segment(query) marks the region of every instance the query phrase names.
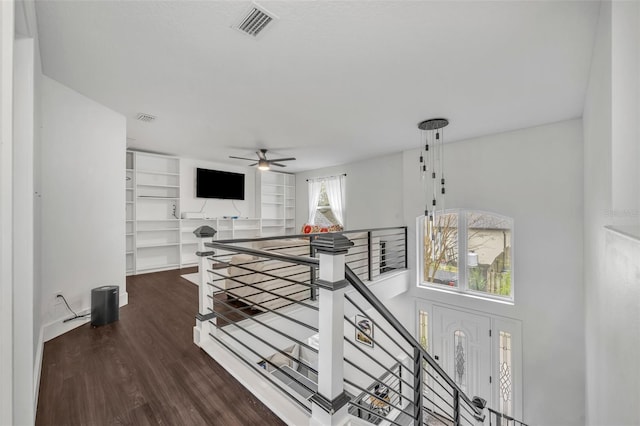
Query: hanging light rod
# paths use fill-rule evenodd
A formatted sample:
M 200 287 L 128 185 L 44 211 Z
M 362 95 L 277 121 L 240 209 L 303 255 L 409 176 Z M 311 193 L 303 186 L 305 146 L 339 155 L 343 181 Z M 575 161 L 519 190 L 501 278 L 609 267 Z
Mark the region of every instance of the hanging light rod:
M 446 119 L 442 118 L 433 118 L 435 119 L 430 119 L 423 121 L 422 122 L 418 124 L 418 128 L 422 130 L 435 130 L 446 127 L 449 123 L 450 122 Z
M 346 173 L 342 173 L 342 174 L 330 176 L 319 177 L 306 179 L 307 182 L 312 181 L 327 179 L 332 178 L 343 176 L 347 176 L 347 174 Z

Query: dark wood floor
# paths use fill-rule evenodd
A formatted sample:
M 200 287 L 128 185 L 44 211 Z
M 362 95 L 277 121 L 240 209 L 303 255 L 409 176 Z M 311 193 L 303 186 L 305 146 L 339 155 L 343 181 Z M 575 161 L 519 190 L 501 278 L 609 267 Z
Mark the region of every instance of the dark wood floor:
M 46 343 L 44 350 L 36 425 L 143 425 L 152 424 L 177 425 L 283 425 L 282 421 L 206 354 L 193 344 L 192 329 L 197 308 L 197 287 L 179 276 L 196 270 L 185 269 L 127 277 L 129 304 L 120 310 L 120 321 L 93 329 L 89 323 Z

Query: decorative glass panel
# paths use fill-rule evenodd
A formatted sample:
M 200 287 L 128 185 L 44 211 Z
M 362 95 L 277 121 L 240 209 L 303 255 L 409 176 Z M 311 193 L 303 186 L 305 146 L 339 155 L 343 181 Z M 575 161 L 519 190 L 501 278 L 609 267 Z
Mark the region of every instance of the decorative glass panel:
M 420 310 L 419 313 L 419 332 L 420 342 L 423 348 L 428 351 L 429 350 L 428 331 L 428 312 Z
M 511 267 L 512 227 L 511 219 L 485 213 L 467 212 L 467 265 L 468 289 L 500 296 L 511 297 L 512 293 Z
M 459 329 L 454 332 L 454 382 L 464 391 L 466 391 L 467 373 L 467 352 L 466 348 L 467 344 L 467 339 L 465 333 Z
M 502 413 L 512 416 L 513 412 L 513 386 L 512 363 L 512 359 L 511 334 L 500 330 L 499 366 L 499 408 Z
M 424 269 L 424 281 L 431 283 L 458 287 L 458 213 L 441 213 L 434 216 L 429 216 L 425 217 L 424 230 Z

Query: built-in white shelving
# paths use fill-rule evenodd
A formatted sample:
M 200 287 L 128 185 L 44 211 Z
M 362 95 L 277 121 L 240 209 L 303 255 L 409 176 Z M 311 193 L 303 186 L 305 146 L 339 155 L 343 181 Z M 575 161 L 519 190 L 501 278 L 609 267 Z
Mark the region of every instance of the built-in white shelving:
M 126 271 L 127 275 L 194 266 L 199 262 L 196 255 L 198 240 L 192 232 L 197 228 L 204 225 L 212 226 L 217 232 L 214 238 L 221 240 L 291 234 L 295 233 L 295 175 L 277 172 L 257 172 L 256 203 L 257 218 L 236 218 L 224 217 L 208 219 L 180 219 L 180 159 L 175 157 L 132 151 L 126 151 L 126 181 L 125 200 L 126 216 L 125 229 L 126 251 Z
M 180 204 L 180 163 L 178 158 L 168 156 L 132 151 L 127 151 L 126 173 L 128 178 L 126 195 L 127 205 L 127 274 L 132 274 L 170 269 L 180 266 Z
M 256 173 L 256 210 L 257 214 L 261 219 L 261 236 L 267 236 L 295 234 L 295 176 L 291 174 L 270 171 Z
M 125 255 L 126 274 L 130 275 L 135 273 L 135 181 L 134 158 L 134 153 L 127 150 L 125 160 L 125 234 L 125 244 L 126 248 Z

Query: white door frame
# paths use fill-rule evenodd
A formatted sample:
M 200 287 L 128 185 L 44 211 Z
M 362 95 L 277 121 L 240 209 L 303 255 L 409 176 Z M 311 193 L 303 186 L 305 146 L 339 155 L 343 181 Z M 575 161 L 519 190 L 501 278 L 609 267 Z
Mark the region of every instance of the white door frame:
M 35 422 L 34 380 L 35 356 L 34 339 L 38 334 L 34 327 L 34 311 L 40 307 L 34 305 L 34 148 L 35 94 L 34 65 L 35 55 L 33 38 L 15 37 L 14 48 L 13 117 L 14 121 L 13 132 L 13 232 L 16 237 L 13 242 L 13 328 L 13 372 L 14 376 L 13 391 L 14 408 L 13 413 L 14 424 L 31 424 Z

